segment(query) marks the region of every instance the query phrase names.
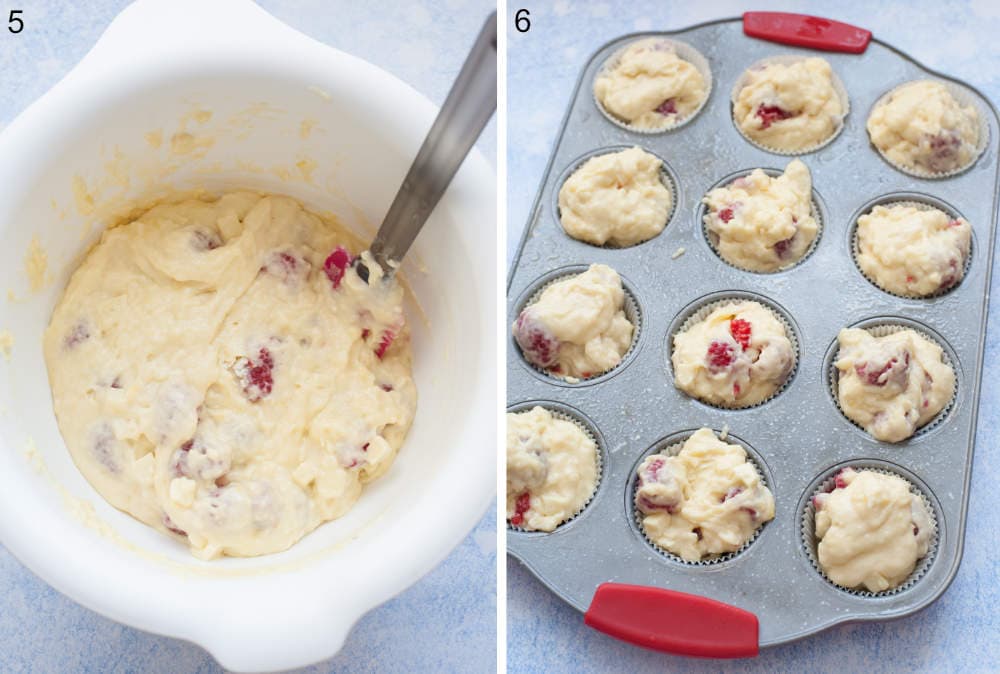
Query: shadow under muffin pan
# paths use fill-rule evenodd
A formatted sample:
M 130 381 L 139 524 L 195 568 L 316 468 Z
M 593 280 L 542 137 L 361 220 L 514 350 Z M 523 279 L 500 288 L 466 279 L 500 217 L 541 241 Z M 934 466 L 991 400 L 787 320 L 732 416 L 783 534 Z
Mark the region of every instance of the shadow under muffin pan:
M 753 409 L 767 404 L 786 390 L 792 383 L 799 368 L 801 349 L 798 327 L 789 312 L 772 300 L 762 295 L 745 291 L 732 290 L 712 293 L 695 300 L 681 310 L 670 323 L 664 338 L 664 361 L 670 381 L 674 383 L 673 361 L 672 361 L 674 341 L 676 335 L 694 326 L 714 310 L 731 302 L 755 302 L 762 305 L 774 315 L 785 328 L 785 333 L 791 344 L 795 361 L 784 381 L 769 397 L 759 402 L 748 405 L 735 405 L 731 406 L 719 405 L 690 396 L 691 400 L 706 406 L 731 412 Z M 698 316 L 704 312 L 706 316 Z
M 859 218 L 870 213 L 875 207 L 912 204 L 916 206 L 937 209 L 948 215 L 950 219 L 965 218 L 959 211 L 945 201 L 923 193 L 913 192 L 898 192 L 881 196 L 866 203 L 852 215 L 848 225 L 848 252 L 858 272 L 870 283 L 880 291 L 901 299 L 920 302 L 934 299 L 948 294 L 961 285 L 968 273 L 977 249 L 975 229 L 972 230 L 969 253 L 966 257 L 963 268 L 963 278 L 953 285 L 926 296 L 901 295 L 890 291 L 880 286 L 862 270 L 857 258 L 859 251 L 859 245 L 857 234 Z
M 943 337 L 927 326 L 917 321 L 900 317 L 887 316 L 871 318 L 846 327 L 864 329 L 877 337 L 904 329 L 911 329 L 941 347 L 943 352 L 943 362 L 952 368 L 955 376 L 955 387 L 950 401 L 929 421 L 916 429 L 913 435 L 897 443 L 889 443 L 899 446 L 922 438 L 944 424 L 948 419 L 950 413 L 958 405 L 960 395 L 964 388 L 962 369 L 954 351 Z M 835 337 L 833 343 L 827 348 L 823 370 L 826 387 L 833 403 L 844 419 L 862 433 L 867 439 L 879 442 L 859 424 L 848 417 L 840 405 L 838 392 L 839 372 L 835 364 L 839 354 L 839 340 Z
M 676 456 L 680 451 L 684 442 L 699 429 L 691 429 L 671 434 L 653 445 L 639 456 L 632 469 L 633 478 L 625 495 L 626 516 L 636 534 L 657 553 L 673 563 L 701 568 L 710 567 L 732 561 L 748 550 L 761 536 L 773 519 L 761 524 L 752 535 L 740 548 L 733 552 L 707 556 L 697 561 L 688 560 L 660 546 L 646 535 L 642 522 L 643 514 L 636 504 L 636 496 L 638 489 L 638 470 L 643 461 L 648 457 L 666 450 L 668 456 Z M 735 444 L 741 446 L 747 454 L 747 461 L 753 466 L 760 477 L 763 485 L 772 490 L 773 482 L 765 462 L 758 452 L 746 442 L 727 431 L 726 436 L 722 441 L 728 444 Z M 718 439 L 720 434 L 718 430 L 712 429 Z
M 546 536 L 562 530 L 577 520 L 586 513 L 588 507 L 601 488 L 603 480 L 603 467 L 606 462 L 607 447 L 599 430 L 593 422 L 581 412 L 571 406 L 547 400 L 524 401 L 507 407 L 506 413 L 519 413 L 529 411 L 535 407 L 541 407 L 549 411 L 554 418 L 564 420 L 572 423 L 579 427 L 595 443 L 597 450 L 597 471 L 595 484 L 592 494 L 578 511 L 562 522 L 552 532 L 529 530 L 513 525 L 507 520 L 507 531 L 516 531 L 519 535 L 532 536 Z
M 588 378 L 573 382 L 561 378 L 528 361 L 511 333 L 508 346 L 517 353 L 522 364 L 533 374 L 558 385 L 570 387 L 586 386 L 599 383 L 613 376 L 628 365 L 639 349 L 643 330 L 643 309 L 634 288 L 628 280 L 619 272 L 624 293 L 624 311 L 626 318 L 634 325 L 631 344 L 616 366 L 607 371 Z M 538 279 L 522 294 L 517 303 L 517 310 L 509 325 L 513 323 L 526 307 L 538 300 L 543 291 L 554 283 L 580 274 L 588 270 L 590 265 L 583 264 L 569 266 L 549 272 Z
M 700 224 L 705 242 L 720 261 L 739 270 L 755 274 L 773 274 L 785 272 L 805 262 L 817 248 L 823 235 L 824 225 L 824 213 L 821 203 L 821 199 L 813 186 L 811 201 L 811 214 L 817 224 L 817 231 L 811 244 L 802 257 L 790 264 L 771 272 L 757 271 L 742 267 L 724 258 L 719 251 L 716 243 L 714 243 L 705 218 L 709 211 L 708 205 L 701 201 L 695 215 L 695 223 Z M 733 181 L 750 175 L 757 167 L 738 171 L 723 178 L 706 190 L 703 199 L 712 190 L 730 185 Z M 765 174 L 773 178 L 783 175 L 784 169 L 765 168 L 760 167 Z M 809 164 L 804 162 L 809 169 Z
M 569 385 L 527 366 L 512 340 L 507 355 L 507 401 L 548 400 L 574 406 L 599 428 L 607 447 L 601 487 L 582 516 L 556 535 L 536 536 L 508 532 L 508 551 L 562 599 L 584 613 L 593 604 L 596 590 L 608 583 L 676 591 L 711 599 L 756 615 L 760 648 L 788 643 L 842 623 L 890 619 L 914 613 L 938 599 L 953 579 L 961 562 L 982 373 L 986 309 L 995 237 L 1000 119 L 989 100 L 976 94 L 978 104 L 988 117 L 989 144 L 972 170 L 931 182 L 903 174 L 887 164 L 869 142 L 861 113 L 898 82 L 939 76 L 877 38 L 861 54 L 810 51 L 746 37 L 739 19 L 713 21 L 666 35 L 691 44 L 710 61 L 716 88 L 727 92 L 746 67 L 763 58 L 781 54 L 818 55 L 828 60 L 848 91 L 852 110 L 841 132 L 828 145 L 803 157 L 820 192 L 824 231 L 807 262 L 774 274 L 746 273 L 722 261 L 707 243 L 699 212 L 706 187 L 748 169 L 788 163 L 747 143 L 732 123 L 729 97 L 712 94 L 701 112 L 687 124 L 666 134 L 637 134 L 613 124 L 595 109 L 591 89 L 594 75 L 609 56 L 626 43 L 652 33 L 623 36 L 597 49 L 584 65 L 526 226 L 508 281 L 508 326 L 545 275 L 585 262 L 605 263 L 626 276 L 627 287 L 642 301 L 642 331 L 655 348 L 634 348 L 622 366 L 583 385 Z M 637 531 L 630 503 L 638 460 L 667 435 L 680 429 L 726 428 L 756 450 L 765 465 L 777 512 L 750 547 L 728 561 L 706 565 L 680 564 L 653 548 Z M 799 504 L 812 482 L 829 467 L 866 461 L 894 464 L 932 494 L 954 496 L 934 503 L 941 534 L 933 563 L 911 588 L 885 596 L 865 597 L 837 589 L 812 568 L 802 544 Z M 834 402 L 829 378 L 830 350 L 841 328 L 866 324 L 873 316 L 902 325 L 911 320 L 941 341 L 956 370 L 958 392 L 952 407 L 908 442 L 881 443 L 847 421 Z M 747 293 L 787 312 L 798 341 L 797 369 L 782 392 L 761 405 L 740 410 L 713 407 L 690 398 L 674 386 L 669 360 L 669 335 L 679 315 L 715 294 Z M 942 198 L 973 225 L 975 259 L 960 285 L 933 300 L 900 298 L 884 292 L 865 279 L 852 260 L 849 230 L 861 207 L 889 195 L 927 195 Z M 640 245 L 619 249 L 594 247 L 566 237 L 553 206 L 565 170 L 595 148 L 639 146 L 668 161 L 676 183 L 676 211 L 664 232 Z
M 899 465 L 885 461 L 860 459 L 834 466 L 817 476 L 804 492 L 796 510 L 799 517 L 802 549 L 810 567 L 832 587 L 845 594 L 864 599 L 879 599 L 905 592 L 916 586 L 934 564 L 941 541 L 945 536 L 940 504 L 934 494 L 920 479 Z M 819 541 L 815 537 L 815 509 L 812 503 L 813 495 L 826 491 L 825 487 L 842 470 L 849 467 L 859 471 L 871 471 L 885 475 L 893 475 L 901 478 L 909 483 L 911 493 L 921 497 L 935 530 L 930 539 L 927 554 L 917 560 L 914 569 L 906 580 L 894 588 L 879 592 L 870 591 L 864 588 L 847 588 L 836 583 L 825 574 L 819 564 L 817 550 Z
M 572 240 L 591 247 L 615 250 L 622 250 L 640 246 L 656 239 L 669 227 L 677 211 L 677 206 L 679 198 L 678 189 L 679 184 L 676 174 L 667 161 L 657 153 L 650 150 L 641 143 L 637 142 L 633 144 L 627 144 L 604 147 L 590 151 L 577 158 L 568 165 L 558 177 L 558 188 L 554 191 L 552 203 L 555 220 L 566 237 Z M 661 161 L 660 178 L 662 184 L 669 190 L 671 197 L 671 203 L 663 229 L 660 233 L 648 239 L 626 246 L 617 246 L 609 244 L 597 245 L 572 237 L 562 229 L 561 220 L 561 210 L 559 204 L 559 192 L 566 181 L 589 160 L 599 156 L 616 153 L 633 148 L 638 147 L 642 150 L 654 156 Z

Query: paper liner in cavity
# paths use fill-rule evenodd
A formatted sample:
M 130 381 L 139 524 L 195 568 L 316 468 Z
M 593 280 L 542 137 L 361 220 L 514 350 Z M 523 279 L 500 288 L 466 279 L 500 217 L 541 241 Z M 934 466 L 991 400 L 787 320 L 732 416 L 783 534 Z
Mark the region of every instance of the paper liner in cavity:
M 861 216 L 870 214 L 876 206 L 891 208 L 895 206 L 911 206 L 919 210 L 937 210 L 943 212 L 951 219 L 955 219 L 964 217 L 952 209 L 944 210 L 937 205 L 926 202 L 911 200 L 898 200 L 878 203 L 858 215 L 851 224 L 851 257 L 857 268 L 864 278 L 880 290 L 890 295 L 906 299 L 933 299 L 946 295 L 960 286 L 969 272 L 973 255 L 973 238 L 970 234 L 970 249 L 964 260 L 962 278 L 952 285 L 948 287 L 927 295 L 902 294 L 891 291 L 881 285 L 862 268 L 859 261 L 860 247 L 858 232 L 858 220 Z
M 813 254 L 817 248 L 823 232 L 824 223 L 815 190 L 813 188 L 810 199 L 810 210 L 817 227 L 813 241 L 800 258 L 786 265 L 771 271 L 762 271 L 750 269 L 739 265 L 723 256 L 712 236 L 707 223 L 705 219 L 709 212 L 708 206 L 702 201 L 698 211 L 702 232 L 707 243 L 718 258 L 726 264 L 741 271 L 756 274 L 773 274 L 789 270 L 801 264 Z M 725 178 L 723 182 L 715 184 L 709 191 L 722 187 L 728 187 L 736 180 L 750 175 L 755 168 L 745 172 Z M 776 169 L 761 169 L 771 178 L 783 175 L 784 171 Z
M 800 355 L 800 351 L 798 335 L 789 318 L 766 298 L 747 293 L 746 297 L 740 294 L 724 295 L 719 299 L 714 299 L 700 306 L 668 335 L 668 366 L 676 387 L 676 379 L 673 369 L 674 337 L 706 319 L 715 310 L 726 305 L 750 302 L 754 302 L 764 307 L 783 327 L 792 347 L 793 362 L 785 379 L 771 395 L 758 402 L 746 404 L 721 404 L 698 398 L 678 387 L 683 394 L 702 403 L 719 409 L 730 410 L 747 409 L 764 405 L 786 390 L 797 371 Z
M 541 407 L 550 413 L 553 418 L 571 423 L 580 429 L 594 444 L 596 456 L 596 469 L 594 486 L 590 494 L 580 507 L 565 519 L 558 523 L 552 531 L 536 530 L 514 525 L 507 519 L 507 530 L 523 533 L 542 534 L 553 533 L 574 520 L 587 509 L 596 495 L 603 478 L 603 455 L 604 447 L 598 435 L 592 428 L 592 422 L 549 402 L 543 401 L 527 403 L 518 404 L 508 408 L 507 413 L 518 413 L 527 412 L 536 407 Z
M 646 458 L 655 454 L 662 454 L 666 456 L 676 456 L 682 449 L 684 444 L 690 436 L 665 446 L 654 445 L 653 449 L 644 453 L 631 474 L 628 488 L 631 492 L 629 501 L 632 505 L 632 517 L 644 541 L 659 554 L 675 562 L 689 566 L 698 567 L 714 566 L 731 560 L 745 552 L 759 537 L 763 530 L 773 519 L 760 523 L 748 539 L 737 549 L 731 552 L 708 555 L 699 560 L 688 560 L 660 545 L 649 536 L 644 525 L 645 514 L 638 508 L 638 471 Z M 758 475 L 762 485 L 770 491 L 771 487 L 757 457 L 746 444 L 729 435 L 724 439 L 719 438 L 719 433 L 713 429 L 713 433 L 723 442 L 737 445 L 744 449 L 748 461 L 754 468 Z
M 891 444 L 897 444 L 920 437 L 941 425 L 948 417 L 956 401 L 959 384 L 959 372 L 952 358 L 947 344 L 933 334 L 917 325 L 908 325 L 896 323 L 887 318 L 887 322 L 860 328 L 875 337 L 881 337 L 905 330 L 912 330 L 942 349 L 942 362 L 953 370 L 954 376 L 954 386 L 951 398 L 933 418 L 923 425 L 916 428 L 912 435 L 895 443 L 879 440 Z M 836 345 L 831 354 L 827 369 L 831 395 L 838 410 L 846 420 L 876 440 L 864 427 L 849 417 L 842 407 L 839 398 L 839 370 L 836 366 L 840 351 L 839 340 L 835 339 Z
M 933 172 L 918 166 L 911 166 L 895 162 L 886 155 L 883 150 L 872 143 L 868 133 L 869 143 L 889 165 L 903 173 L 914 177 L 933 180 L 950 178 L 964 172 L 973 166 L 988 146 L 990 135 L 990 131 L 986 113 L 979 101 L 967 88 L 954 82 L 927 77 L 901 83 L 884 94 L 876 101 L 869 113 L 869 118 L 874 110 L 888 101 L 894 94 L 907 85 L 922 81 L 930 81 L 942 84 L 962 108 L 971 106 L 976 110 L 979 129 L 976 147 L 972 156 L 968 162 L 951 170 L 942 172 Z M 867 133 L 867 117 L 866 119 L 866 135 Z
M 854 596 L 866 598 L 879 598 L 895 595 L 911 588 L 924 577 L 931 566 L 938 551 L 940 530 L 937 518 L 937 512 L 928 496 L 924 491 L 903 475 L 880 465 L 869 465 L 862 461 L 837 467 L 811 492 L 805 503 L 800 519 L 801 542 L 806 555 L 815 571 L 828 583 L 841 591 Z M 869 471 L 900 478 L 908 485 L 911 493 L 920 497 L 927 513 L 933 530 L 929 540 L 927 553 L 917 560 L 913 571 L 900 585 L 880 592 L 874 592 L 866 589 L 850 588 L 841 585 L 829 578 L 820 565 L 818 558 L 818 541 L 815 535 L 815 519 L 816 513 L 812 497 L 829 492 L 834 484 L 834 479 L 839 472 L 848 466 L 860 472 Z
M 676 181 L 665 159 L 655 152 L 637 144 L 609 146 L 588 153 L 579 158 L 571 165 L 571 169 L 564 172 L 553 195 L 554 199 L 555 218 L 564 234 L 575 241 L 597 248 L 616 250 L 628 249 L 656 239 L 662 234 L 673 218 L 677 210 L 678 192 Z M 617 245 L 609 243 L 597 244 L 572 236 L 563 228 L 561 209 L 559 203 L 559 196 L 565 183 L 588 161 L 594 158 L 624 151 L 636 147 L 662 162 L 659 171 L 660 182 L 670 193 L 671 203 L 661 230 L 651 237 L 628 245 Z
M 596 106 L 603 116 L 618 127 L 634 133 L 649 135 L 658 134 L 676 130 L 686 125 L 701 113 L 712 93 L 713 79 L 710 64 L 702 53 L 687 43 L 665 37 L 653 35 L 639 38 L 627 43 L 613 53 L 599 69 L 595 79 L 616 65 L 626 49 L 642 40 L 654 39 L 672 46 L 679 58 L 691 64 L 702 76 L 705 88 L 705 94 L 699 105 L 687 116 L 679 119 L 672 124 L 653 128 L 646 128 L 635 126 L 617 117 L 608 111 L 598 99 L 594 90 L 594 82 L 591 83 L 591 96 Z
M 784 149 L 771 147 L 752 138 L 745 133 L 739 123 L 735 118 L 735 106 L 739 93 L 746 85 L 751 72 L 761 70 L 766 66 L 773 64 L 788 65 L 802 61 L 813 56 L 785 54 L 764 58 L 754 63 L 742 73 L 735 83 L 730 95 L 731 105 L 731 120 L 740 135 L 754 146 L 767 152 L 787 156 L 799 156 L 817 151 L 833 142 L 841 133 L 845 125 L 844 121 L 850 111 L 850 100 L 845 86 L 836 71 L 831 68 L 831 79 L 834 90 L 841 103 L 843 111 L 834 131 L 828 136 L 815 145 L 796 149 Z
M 527 365 L 534 371 L 543 375 L 548 378 L 573 386 L 591 384 L 622 368 L 629 360 L 637 348 L 642 328 L 642 310 L 637 299 L 630 288 L 623 281 L 622 286 L 624 297 L 623 311 L 627 320 L 633 325 L 632 339 L 628 348 L 623 354 L 618 364 L 606 371 L 598 373 L 587 379 L 580 379 L 555 374 L 536 365 L 527 360 L 514 339 L 514 345 L 523 361 Z M 579 275 L 588 269 L 590 265 L 584 265 L 577 268 L 571 268 L 547 280 L 532 291 L 527 300 L 519 309 L 518 315 L 528 307 L 537 302 L 542 293 L 554 283 Z

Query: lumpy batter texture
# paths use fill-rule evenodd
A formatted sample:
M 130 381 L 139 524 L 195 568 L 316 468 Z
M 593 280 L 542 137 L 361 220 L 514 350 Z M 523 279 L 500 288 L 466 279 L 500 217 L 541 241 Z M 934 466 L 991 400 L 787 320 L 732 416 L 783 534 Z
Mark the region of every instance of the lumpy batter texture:
M 624 313 L 624 292 L 619 275 L 607 265 L 593 264 L 585 272 L 554 283 L 545 289 L 537 300 L 523 309 L 512 327 L 514 337 L 527 360 L 552 375 L 570 380 L 584 379 L 596 376 L 617 366 L 631 344 L 634 327 Z
M 107 501 L 159 530 L 185 540 L 197 557 L 258 555 L 286 549 L 322 522 L 342 516 L 359 497 L 363 486 L 388 470 L 412 422 L 416 401 L 401 285 L 381 279 L 381 270 L 368 260 L 374 276 L 369 286 L 351 268 L 350 237 L 286 198 L 234 192 L 214 201 L 192 201 L 155 207 L 131 223 L 107 230 L 74 273 L 46 331 L 43 345 L 60 429 L 78 467 Z
M 656 38 L 638 40 L 628 46 L 610 66 L 599 74 L 594 83 L 595 98 L 612 116 L 638 129 L 654 130 L 670 128 L 691 115 L 699 108 L 708 94 L 705 79 L 695 66 L 679 57 L 672 43 Z
M 756 469 L 747 459 L 745 450 L 738 445 L 722 442 L 709 428 L 701 428 L 691 436 L 676 455 L 654 454 L 647 457 L 639 467 L 636 506 L 642 514 L 642 526 L 648 537 L 659 546 L 690 561 L 698 561 L 706 556 L 736 551 L 751 538 L 758 528 L 774 517 L 774 501 L 772 493 L 763 485 Z
M 588 160 L 565 181 L 559 192 L 560 221 L 566 233 L 576 239 L 596 245 L 630 246 L 654 237 L 664 229 L 672 204 L 672 195 L 661 179 L 662 160 L 636 146 L 623 151 L 596 156 Z
M 818 540 L 817 553 L 820 566 L 829 579 L 846 588 L 882 592 L 899 586 L 911 575 L 918 560 L 927 554 L 934 528 L 923 500 L 911 492 L 908 482 L 897 476 L 846 468 L 836 475 L 832 491 L 814 496 L 815 520 L 815 534 Z
M 812 185 L 809 170 L 801 160 L 792 160 L 781 175 L 771 178 L 760 168 L 726 186 L 711 190 L 703 199 L 708 208 L 704 221 L 715 247 L 724 259 L 738 267 L 759 272 L 772 272 L 791 265 L 803 257 L 815 239 L 818 226 L 812 215 Z
M 507 519 L 514 525 L 527 530 L 551 531 L 581 510 L 594 492 L 597 478 L 597 445 L 576 423 L 554 417 L 551 412 L 541 407 L 534 407 L 529 412 L 507 413 Z
M 877 337 L 862 329 L 842 329 L 838 335 L 839 351 L 835 365 L 838 370 L 838 394 L 840 405 L 845 414 L 877 439 L 889 442 L 898 442 L 906 439 L 940 412 L 954 395 L 955 373 L 943 360 L 943 348 L 913 330 L 907 329 Z
M 962 168 L 972 162 L 977 155 L 980 127 L 978 112 L 973 105 L 962 106 L 942 83 L 922 79 L 901 86 L 874 108 L 867 122 L 867 129 L 873 144 L 892 162 L 900 166 L 928 173 L 942 173 Z
M 708 316 L 675 335 L 672 357 L 675 386 L 689 395 L 709 403 L 729 407 L 742 407 L 752 405 L 771 397 L 784 383 L 794 364 L 795 355 L 783 325 L 773 313 L 757 302 L 746 301 L 727 304 L 712 311 Z
M 962 218 L 954 219 L 936 208 L 920 208 L 910 205 L 895 205 L 890 207 L 878 206 L 858 219 L 857 234 L 858 253 L 857 260 L 862 271 L 878 285 L 889 292 L 907 296 L 927 296 L 947 289 L 958 283 L 964 276 L 965 262 L 970 250 L 972 230 L 971 225 Z
M 810 57 L 791 63 L 767 63 L 762 68 L 746 71 L 743 84 L 734 101 L 733 119 L 745 135 L 764 146 L 780 150 L 791 151 L 805 150 L 819 145 L 839 130 L 847 110 L 834 85 L 833 72 L 828 62 L 822 58 Z

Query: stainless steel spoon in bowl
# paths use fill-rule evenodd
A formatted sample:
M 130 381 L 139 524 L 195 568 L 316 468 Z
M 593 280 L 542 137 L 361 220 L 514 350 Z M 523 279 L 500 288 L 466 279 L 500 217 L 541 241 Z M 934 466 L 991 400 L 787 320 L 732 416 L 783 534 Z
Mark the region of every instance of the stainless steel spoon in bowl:
M 497 100 L 497 37 L 496 12 L 488 17 L 442 107 L 424 141 L 386 215 L 369 250 L 374 261 L 384 270 L 386 278 L 391 277 L 485 126 L 496 110 Z M 357 272 L 366 282 L 370 274 L 359 256 L 355 262 Z

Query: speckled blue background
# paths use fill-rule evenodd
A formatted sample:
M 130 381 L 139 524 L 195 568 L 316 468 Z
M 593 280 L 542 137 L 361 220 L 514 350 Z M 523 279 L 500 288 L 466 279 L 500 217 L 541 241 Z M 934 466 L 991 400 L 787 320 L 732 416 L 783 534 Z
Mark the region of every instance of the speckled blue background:
M 491 508 L 467 539 L 436 569 L 409 590 L 363 617 L 352 631 L 342 652 L 332 660 L 302 672 L 493 672 L 496 660 L 496 556 L 495 513 Z M 204 650 L 187 642 L 146 634 L 103 618 L 56 593 L 0 547 L 0 672 L 203 673 L 222 671 Z M 262 0 L 259 4 L 277 17 L 310 36 L 376 64 L 404 80 L 438 104 L 443 101 L 471 43 L 494 3 L 484 0 L 402 0 L 378 3 L 320 0 Z M 60 79 L 87 52 L 118 12 L 130 3 L 125 0 L 0 0 L 0 129 Z M 494 118 L 477 145 L 491 162 L 496 159 L 496 123 Z M 10 9 L 22 9 L 26 30 L 15 36 L 7 32 L 6 21 Z
M 995 478 L 1000 472 L 1000 457 L 996 452 L 998 385 L 998 312 L 991 313 L 964 558 L 955 581 L 941 599 L 922 612 L 894 622 L 843 626 L 794 644 L 767 650 L 753 661 L 706 661 L 673 657 L 632 647 L 584 626 L 581 614 L 559 600 L 514 559 L 508 557 L 508 670 L 514 672 L 661 672 L 665 671 L 728 672 L 959 672 L 1000 671 L 1000 564 L 996 549 L 1000 519 Z M 993 0 L 956 1 L 952 0 L 817 3 L 774 0 L 755 4 L 716 1 L 664 2 L 637 0 L 628 3 L 514 0 L 508 7 L 508 27 L 513 25 L 513 11 L 524 6 L 531 10 L 532 28 L 526 35 L 508 30 L 508 261 L 515 251 L 577 77 L 589 55 L 604 43 L 625 33 L 655 29 L 673 30 L 711 19 L 736 16 L 749 9 L 798 12 L 826 16 L 862 26 L 927 65 L 971 83 L 996 102 L 1000 96 L 1000 2 Z M 1000 289 L 1000 273 L 994 275 L 993 293 Z

